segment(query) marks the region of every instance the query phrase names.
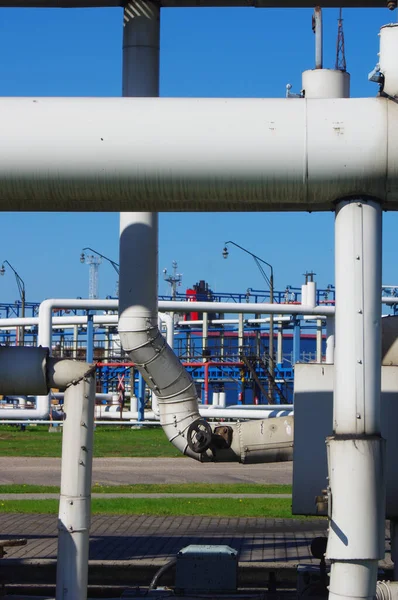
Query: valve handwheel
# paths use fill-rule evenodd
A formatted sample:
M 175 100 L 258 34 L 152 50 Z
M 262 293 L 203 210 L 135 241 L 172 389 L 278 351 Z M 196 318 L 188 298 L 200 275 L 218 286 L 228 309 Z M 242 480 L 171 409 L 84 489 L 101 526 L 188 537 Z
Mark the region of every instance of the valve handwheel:
M 190 425 L 187 434 L 187 442 L 189 447 L 193 452 L 197 453 L 201 453 L 206 451 L 210 446 L 212 439 L 212 430 L 209 424 L 204 420 L 197 420 Z

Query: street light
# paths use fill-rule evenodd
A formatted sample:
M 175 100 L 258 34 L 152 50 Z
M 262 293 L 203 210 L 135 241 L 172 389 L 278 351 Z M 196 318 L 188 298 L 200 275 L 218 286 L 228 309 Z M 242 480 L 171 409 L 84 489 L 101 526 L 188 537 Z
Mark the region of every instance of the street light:
M 227 245 L 231 244 L 251 256 L 254 260 L 270 290 L 270 303 L 274 303 L 274 274 L 272 265 L 238 244 L 232 241 L 226 241 L 222 253 L 223 258 L 227 259 L 229 255 Z M 274 365 L 274 315 L 270 313 L 269 342 L 269 348 L 270 372 L 273 379 L 274 377 L 275 370 Z M 270 270 L 270 274 L 269 278 L 261 264 L 265 264 Z
M 91 252 L 110 263 L 116 272 L 119 277 L 119 264 L 114 261 L 101 253 L 95 250 L 90 247 L 86 247 L 82 249 L 80 257 L 80 261 L 83 265 L 86 261 L 90 266 L 90 285 L 89 296 L 95 298 L 98 294 L 98 268 L 101 260 L 97 259 L 93 256 L 87 255 L 85 253 L 87 250 Z M 116 296 L 119 297 L 119 281 L 117 281 L 116 292 Z
M 26 299 L 25 290 L 25 284 L 23 280 L 18 273 L 10 263 L 8 260 L 4 260 L 1 267 L 0 271 L 0 275 L 4 276 L 6 269 L 4 265 L 7 264 L 14 274 L 16 279 L 17 285 L 21 300 L 21 316 L 25 318 L 25 303 Z M 19 341 L 21 344 L 19 345 L 24 345 L 24 328 L 23 326 L 19 328 L 20 334 Z
M 83 265 L 84 263 L 86 258 L 85 253 L 86 250 L 90 250 L 89 251 L 94 253 L 103 259 L 109 262 L 112 266 L 118 275 L 119 275 L 119 264 L 97 251 L 89 247 L 85 247 L 84 249 L 83 247 L 80 257 L 80 261 Z

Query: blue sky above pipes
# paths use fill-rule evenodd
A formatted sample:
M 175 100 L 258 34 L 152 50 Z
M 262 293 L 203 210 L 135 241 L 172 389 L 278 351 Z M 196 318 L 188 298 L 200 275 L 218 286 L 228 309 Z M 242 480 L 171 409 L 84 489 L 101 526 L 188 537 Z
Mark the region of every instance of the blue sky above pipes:
M 301 86 L 301 71 L 314 67 L 314 38 L 311 26 L 312 10 L 302 9 L 164 9 L 162 15 L 161 65 L 161 95 L 185 97 L 283 97 L 289 82 L 297 93 Z M 170 213 L 160 215 L 159 293 L 166 294 L 169 288 L 162 278 L 162 270 L 176 260 L 184 280 L 180 292 L 202 278 L 216 291 L 244 292 L 248 287 L 263 289 L 265 284 L 255 262 L 246 254 L 231 246 L 228 261 L 222 258 L 224 240 L 233 240 L 273 265 L 276 289 L 301 285 L 304 271 L 313 270 L 320 288 L 334 282 L 334 218 L 332 213 Z M 121 96 L 121 60 L 122 14 L 120 9 L 0 9 L 0 96 Z M 39 301 L 47 297 L 88 296 L 88 266 L 79 262 L 81 248 L 89 246 L 118 261 L 118 213 L 8 213 L 0 213 L 1 249 L 0 260 L 8 259 L 24 280 L 28 301 Z M 386 9 L 346 9 L 343 13 L 348 71 L 352 74 L 351 91 L 353 97 L 376 96 L 377 86 L 366 78 L 377 62 L 379 27 L 397 17 Z M 398 284 L 398 271 L 396 267 L 396 234 L 398 219 L 397 213 L 384 213 L 383 284 Z M 324 67 L 333 68 L 335 61 L 338 9 L 324 10 Z M 114 295 L 116 272 L 104 261 L 99 272 L 100 296 Z M 20 297 L 11 271 L 0 279 L 0 302 L 12 302 Z

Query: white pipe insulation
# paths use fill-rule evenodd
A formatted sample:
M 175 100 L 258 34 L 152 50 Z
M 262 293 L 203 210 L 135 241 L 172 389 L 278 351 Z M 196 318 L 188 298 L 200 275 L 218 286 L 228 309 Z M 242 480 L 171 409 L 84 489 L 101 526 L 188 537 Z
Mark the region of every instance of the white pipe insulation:
M 157 395 L 161 423 L 168 438 L 182 453 L 201 461 L 215 460 L 219 461 L 264 462 L 279 460 L 291 460 L 293 440 L 293 417 L 276 418 L 271 421 L 259 421 L 240 423 L 212 429 L 199 413 L 196 389 L 193 381 L 159 331 L 157 319 L 157 215 L 152 213 L 123 213 L 120 218 L 120 265 L 119 334 L 123 346 L 151 389 Z M 131 281 L 136 282 L 140 285 L 131 285 Z
M 1 346 L 0 351 L 0 380 L 1 384 L 0 393 L 6 395 L 24 395 L 28 393 L 34 395 L 47 393 L 52 386 L 63 390 L 70 382 L 83 378 L 87 372 L 91 372 L 92 366 L 84 362 L 67 359 L 57 359 L 50 357 L 48 348 L 38 347 L 15 347 Z M 18 410 L 21 417 L 27 412 L 33 418 L 38 418 L 36 409 Z M 2 413 L 2 418 L 7 418 L 7 408 Z
M 327 439 L 331 515 L 326 557 L 331 561 L 331 571 L 329 600 L 356 599 L 373 600 L 375 595 L 379 560 L 384 558 L 385 539 L 385 443 L 380 434 L 381 358 L 381 313 L 382 207 L 378 202 L 359 199 L 341 202 L 337 206 L 335 227 L 336 309 L 335 332 L 336 338 L 333 419 L 333 436 Z
M 65 392 L 65 397 L 62 444 L 61 484 L 58 523 L 58 552 L 56 586 L 56 600 L 87 600 L 89 544 L 89 534 L 91 518 L 91 499 L 95 393 L 95 365 L 90 372 L 80 379 L 68 385 Z
M 359 99 L 303 99 L 297 102 L 286 99 L 71 98 L 0 98 L 0 210 L 8 210 L 11 204 L 15 210 L 64 210 L 87 211 L 110 210 L 204 210 L 331 210 L 338 199 L 351 196 L 373 197 L 386 203 L 385 208 L 398 209 L 398 105 L 384 97 Z

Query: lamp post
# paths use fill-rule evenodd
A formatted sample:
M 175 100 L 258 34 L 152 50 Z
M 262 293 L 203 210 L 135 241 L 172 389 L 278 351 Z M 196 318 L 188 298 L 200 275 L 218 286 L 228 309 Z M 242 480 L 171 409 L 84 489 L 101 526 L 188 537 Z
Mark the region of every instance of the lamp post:
M 4 260 L 1 267 L 0 271 L 0 275 L 4 276 L 6 269 L 4 265 L 7 264 L 9 268 L 13 271 L 16 279 L 17 285 L 21 300 L 21 314 L 22 318 L 25 317 L 25 303 L 26 299 L 25 290 L 25 284 L 23 280 L 18 273 L 10 263 L 8 260 Z M 24 328 L 22 325 L 19 329 L 19 334 L 18 345 L 24 345 Z
M 232 241 L 228 241 L 224 243 L 224 248 L 222 253 L 224 258 L 227 259 L 229 254 L 227 246 L 231 244 L 251 256 L 254 260 L 270 290 L 270 303 L 274 303 L 274 274 L 272 265 L 238 244 Z M 275 372 L 274 365 L 274 315 L 270 314 L 269 339 L 269 369 L 273 379 Z M 266 265 L 270 270 L 270 276 L 267 275 L 261 263 Z
M 116 272 L 119 277 L 119 264 L 114 261 L 101 253 L 95 250 L 90 247 L 85 247 L 84 249 L 83 247 L 80 257 L 80 261 L 83 265 L 85 263 L 87 259 L 90 260 L 90 256 L 85 255 L 85 251 L 89 251 L 93 253 L 102 259 L 103 259 L 110 263 Z M 118 293 L 119 283 L 117 280 L 117 298 L 119 294 Z M 89 262 L 89 264 L 93 264 L 91 263 Z M 91 258 L 94 259 L 94 257 Z M 100 260 L 99 263 L 101 262 Z

